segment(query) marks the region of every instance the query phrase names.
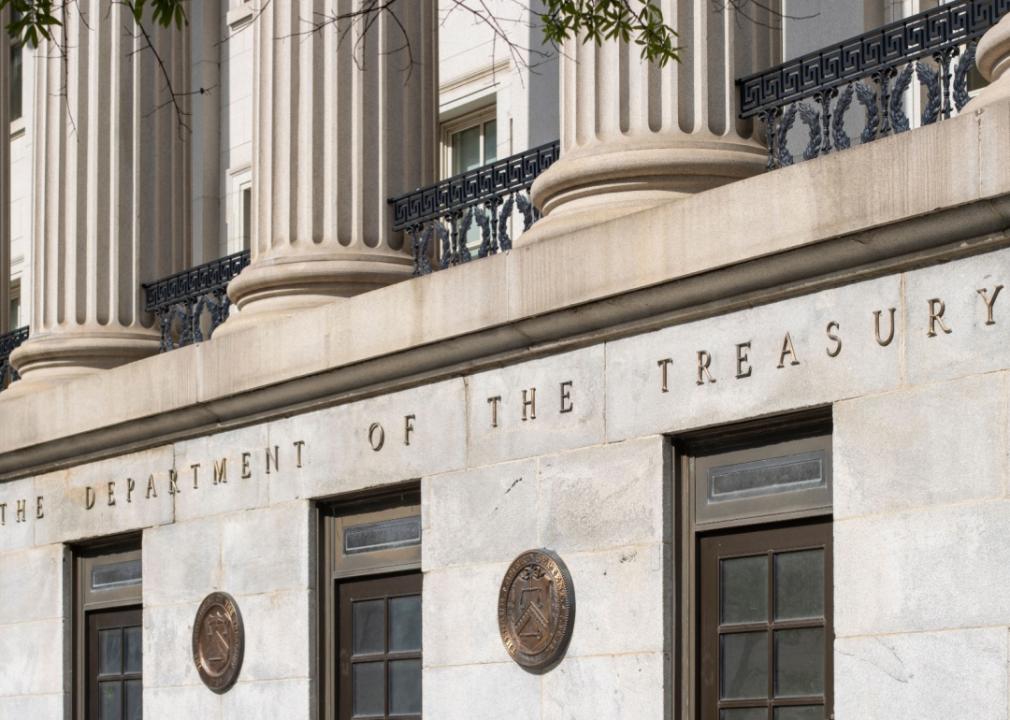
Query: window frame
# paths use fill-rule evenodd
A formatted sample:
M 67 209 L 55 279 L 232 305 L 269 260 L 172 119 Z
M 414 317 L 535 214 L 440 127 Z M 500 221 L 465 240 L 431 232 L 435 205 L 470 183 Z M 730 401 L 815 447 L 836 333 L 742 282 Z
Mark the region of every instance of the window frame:
M 252 215 L 256 212 L 252 202 L 252 185 L 253 181 L 251 166 L 246 163 L 229 169 L 227 173 L 227 193 L 226 202 L 227 224 L 226 231 L 221 239 L 220 252 L 224 255 L 229 255 L 252 248 Z M 245 211 L 247 192 L 250 212 L 247 218 Z
M 354 525 L 421 514 L 421 496 L 419 482 L 413 481 L 395 486 L 381 493 L 360 493 L 317 503 L 315 507 L 318 547 L 317 566 L 319 599 L 317 606 L 319 694 L 318 713 L 319 720 L 338 720 L 341 699 L 337 679 L 339 636 L 340 631 L 338 615 L 341 583 L 377 578 L 416 575 L 423 586 L 421 571 L 421 549 L 423 541 L 423 514 L 421 542 L 415 545 L 375 551 L 347 557 L 337 550 L 342 531 L 354 519 Z
M 115 610 L 140 610 L 142 619 L 143 605 L 143 569 L 141 565 L 141 582 L 99 592 L 90 590 L 88 580 L 92 569 L 97 566 L 131 560 L 142 560 L 141 536 L 128 536 L 108 540 L 95 544 L 73 548 L 72 573 L 73 597 L 72 634 L 72 683 L 73 693 L 72 712 L 75 720 L 86 720 L 90 716 L 88 712 L 90 679 L 88 675 L 90 648 L 88 641 L 89 617 L 91 613 Z
M 447 179 L 457 174 L 453 172 L 452 138 L 454 134 L 464 131 L 473 127 L 480 127 L 480 155 L 483 167 L 486 151 L 485 145 L 486 137 L 484 127 L 487 122 L 497 121 L 497 108 L 495 96 L 491 96 L 491 103 L 449 120 L 442 121 L 440 126 L 441 142 L 441 179 Z M 497 148 L 494 156 L 498 157 Z
M 8 301 L 9 322 L 10 327 L 5 329 L 0 334 L 12 332 L 27 323 L 22 322 L 24 307 L 22 303 L 21 290 L 21 279 L 19 277 L 10 279 Z M 17 308 L 17 311 L 15 315 L 15 303 Z
M 831 522 L 832 506 L 793 508 L 781 512 L 734 517 L 699 523 L 696 514 L 697 503 L 696 458 L 744 451 L 738 457 L 757 457 L 781 444 L 820 438 L 830 457 L 832 433 L 832 414 L 829 406 L 683 433 L 672 438 L 674 456 L 671 505 L 673 534 L 671 596 L 669 611 L 670 642 L 673 657 L 672 716 L 681 720 L 697 720 L 701 719 L 700 628 L 700 539 L 704 536 L 749 527 L 756 529 L 773 528 L 794 522 L 813 521 L 818 518 Z

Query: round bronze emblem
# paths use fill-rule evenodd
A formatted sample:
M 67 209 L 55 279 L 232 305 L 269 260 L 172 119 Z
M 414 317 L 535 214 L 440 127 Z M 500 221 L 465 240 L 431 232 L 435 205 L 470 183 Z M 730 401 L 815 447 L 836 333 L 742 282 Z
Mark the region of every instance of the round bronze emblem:
M 531 671 L 542 672 L 554 666 L 563 656 L 573 631 L 575 615 L 575 597 L 572 579 L 563 561 L 554 553 L 546 549 L 525 551 L 511 563 L 502 582 L 499 596 L 498 615 L 500 634 L 507 651 L 518 664 Z
M 215 693 L 225 693 L 234 685 L 241 669 L 244 651 L 244 627 L 240 612 L 233 598 L 226 593 L 214 592 L 207 596 L 199 607 L 194 623 L 192 645 L 194 661 L 202 681 Z

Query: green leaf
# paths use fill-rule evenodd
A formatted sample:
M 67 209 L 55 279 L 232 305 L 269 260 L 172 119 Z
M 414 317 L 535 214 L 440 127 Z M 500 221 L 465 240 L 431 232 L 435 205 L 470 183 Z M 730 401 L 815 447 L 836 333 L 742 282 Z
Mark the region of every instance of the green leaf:
M 599 44 L 608 40 L 618 40 L 640 46 L 642 58 L 662 66 L 671 60 L 679 61 L 679 50 L 674 41 L 677 36 L 676 31 L 664 22 L 661 8 L 652 0 L 545 0 L 544 12 L 540 15 L 546 41 L 558 44 L 570 39 L 581 38 L 582 42 Z

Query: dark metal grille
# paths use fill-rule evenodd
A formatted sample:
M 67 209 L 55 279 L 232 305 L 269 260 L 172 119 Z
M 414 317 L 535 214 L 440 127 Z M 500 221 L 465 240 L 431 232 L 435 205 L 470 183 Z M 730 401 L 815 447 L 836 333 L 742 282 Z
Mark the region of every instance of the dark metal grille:
M 847 134 L 846 113 L 851 107 L 862 107 L 864 122 L 858 140 L 863 143 L 911 128 L 905 101 L 915 78 L 925 93 L 920 120 L 922 126 L 950 117 L 955 110 L 959 111 L 969 102 L 968 79 L 974 67 L 976 41 L 1010 9 L 1010 0 L 960 0 L 912 16 L 761 72 L 739 79 L 741 118 L 759 116 L 764 120 L 769 151 L 769 169 L 794 163 L 788 140 L 797 118 L 807 127 L 807 146 L 802 152 L 804 160 L 851 146 L 854 140 Z
M 389 199 L 393 207 L 394 230 L 404 230 L 410 239 L 415 265 L 415 276 L 430 273 L 434 267 L 444 268 L 472 260 L 475 251 L 477 258 L 511 249 L 513 237 L 509 232 L 515 212 L 524 232 L 540 217 L 530 200 L 529 190 L 535 178 L 558 159 L 560 152 L 559 142 L 555 141 L 453 177 L 432 186 Z M 472 227 L 479 227 L 480 247 L 471 250 L 466 240 Z
M 250 262 L 250 251 L 241 251 L 143 286 L 146 300 L 145 309 L 156 316 L 161 330 L 161 352 L 209 339 L 217 327 L 227 319 L 230 305 L 226 291 L 229 282 L 241 272 Z
M 0 336 L 0 390 L 6 389 L 12 382 L 19 379 L 19 375 L 10 363 L 9 358 L 14 349 L 15 349 L 28 339 L 29 335 L 29 328 L 25 326 Z

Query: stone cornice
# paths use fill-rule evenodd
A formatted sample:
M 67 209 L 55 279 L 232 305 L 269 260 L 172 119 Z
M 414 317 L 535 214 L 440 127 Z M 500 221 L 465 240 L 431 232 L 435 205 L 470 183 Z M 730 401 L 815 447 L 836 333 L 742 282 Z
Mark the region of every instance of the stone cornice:
M 57 467 L 367 396 L 698 318 L 1010 244 L 1010 105 L 997 104 L 959 118 L 729 185 L 633 215 L 558 236 L 496 256 L 306 311 L 263 318 L 201 345 L 188 347 L 29 393 L 0 393 L 0 480 L 26 476 Z

